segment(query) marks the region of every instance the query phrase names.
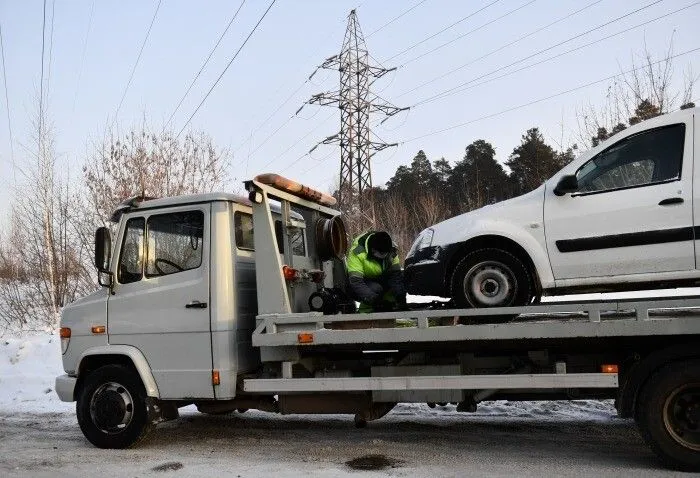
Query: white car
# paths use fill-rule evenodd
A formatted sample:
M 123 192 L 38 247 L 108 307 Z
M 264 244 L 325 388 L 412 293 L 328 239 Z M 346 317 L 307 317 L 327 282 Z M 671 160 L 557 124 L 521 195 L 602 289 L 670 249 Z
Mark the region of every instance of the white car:
M 538 188 L 527 194 L 454 217 L 422 231 L 409 252 L 405 264 L 407 291 L 412 294 L 451 297 L 459 307 L 517 306 L 537 302 L 541 296 L 577 292 L 611 291 L 693 285 L 700 282 L 697 246 L 700 235 L 700 167 L 694 168 L 694 158 L 700 158 L 700 137 L 695 125 L 700 108 L 692 108 L 650 119 L 625 130 L 578 157 Z

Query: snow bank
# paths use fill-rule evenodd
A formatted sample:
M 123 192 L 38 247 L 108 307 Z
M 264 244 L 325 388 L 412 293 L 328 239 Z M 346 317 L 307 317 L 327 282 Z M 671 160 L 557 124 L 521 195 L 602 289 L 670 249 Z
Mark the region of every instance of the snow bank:
M 56 335 L 51 335 L 44 333 L 37 334 L 20 334 L 0 338 L 0 410 L 4 412 L 8 411 L 23 412 L 43 412 L 74 411 L 74 404 L 60 402 L 54 390 L 54 381 L 56 376 L 63 373 L 61 361 L 60 338 Z

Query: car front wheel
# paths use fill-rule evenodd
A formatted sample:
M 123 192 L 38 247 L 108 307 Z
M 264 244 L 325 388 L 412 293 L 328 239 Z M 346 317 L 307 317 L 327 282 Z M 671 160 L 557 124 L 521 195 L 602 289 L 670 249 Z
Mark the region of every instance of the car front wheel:
M 487 248 L 474 251 L 466 255 L 457 265 L 452 276 L 451 285 L 452 298 L 457 306 L 461 308 L 477 308 L 523 306 L 530 303 L 534 295 L 534 288 L 527 269 L 520 259 L 508 252 L 501 249 Z M 495 316 L 496 320 L 512 318 L 512 316 Z

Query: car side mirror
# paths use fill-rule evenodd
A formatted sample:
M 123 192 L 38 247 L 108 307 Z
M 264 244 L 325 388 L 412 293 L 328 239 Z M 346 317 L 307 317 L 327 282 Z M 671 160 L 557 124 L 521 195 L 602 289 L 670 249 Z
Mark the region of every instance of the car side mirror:
M 578 191 L 578 183 L 577 179 L 575 175 L 566 175 L 561 177 L 559 181 L 553 191 L 556 196 L 562 196 L 568 193 L 572 193 Z

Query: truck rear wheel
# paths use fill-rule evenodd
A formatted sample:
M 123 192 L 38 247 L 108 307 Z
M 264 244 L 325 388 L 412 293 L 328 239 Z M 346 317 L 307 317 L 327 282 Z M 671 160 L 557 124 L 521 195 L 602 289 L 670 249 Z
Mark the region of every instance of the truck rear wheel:
M 145 436 L 150 427 L 147 411 L 145 389 L 138 376 L 134 371 L 120 365 L 106 365 L 92 372 L 87 376 L 77 398 L 76 411 L 79 425 L 86 438 L 94 445 L 100 448 L 126 448 L 135 444 Z
M 700 359 L 670 364 L 660 369 L 648 380 L 638 398 L 637 423 L 646 442 L 666 466 L 683 471 L 700 471 Z
M 487 248 L 474 251 L 466 255 L 457 265 L 451 278 L 451 295 L 458 308 L 477 308 L 519 306 L 528 305 L 532 299 L 534 292 L 527 268 L 519 258 L 504 250 L 493 248 Z M 506 322 L 518 315 L 488 316 L 488 322 Z

